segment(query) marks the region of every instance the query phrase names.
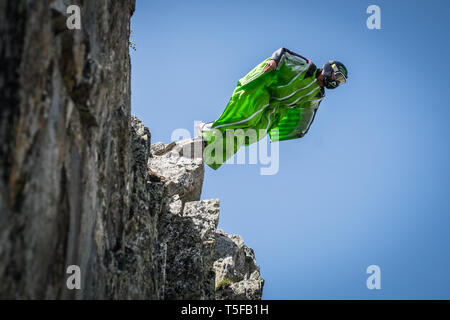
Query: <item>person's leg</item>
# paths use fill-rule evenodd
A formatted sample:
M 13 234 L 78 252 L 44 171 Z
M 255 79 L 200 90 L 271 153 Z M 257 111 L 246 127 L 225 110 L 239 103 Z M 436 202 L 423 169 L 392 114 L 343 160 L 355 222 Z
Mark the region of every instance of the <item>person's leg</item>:
M 269 86 L 276 81 L 276 73 L 273 71 L 262 73 L 262 68 L 265 66 L 266 60 L 250 71 L 244 78 L 240 79 L 227 106 L 221 116 L 213 124 L 210 130 L 203 131 L 202 134 L 207 142 L 207 146 L 205 150 L 205 162 L 215 170 L 238 151 L 241 146 L 245 145 L 249 145 L 259 140 L 265 136 L 273 118 L 273 106 L 269 105 L 270 99 Z
M 258 65 L 248 73 L 248 74 L 238 81 L 237 85 L 225 109 L 219 118 L 214 123 L 211 127 L 223 130 L 234 128 L 252 127 L 252 124 L 258 122 L 261 113 L 265 107 L 267 107 L 270 97 L 268 90 L 268 88 L 275 80 L 277 74 L 273 71 L 263 73 L 262 70 L 268 59 Z

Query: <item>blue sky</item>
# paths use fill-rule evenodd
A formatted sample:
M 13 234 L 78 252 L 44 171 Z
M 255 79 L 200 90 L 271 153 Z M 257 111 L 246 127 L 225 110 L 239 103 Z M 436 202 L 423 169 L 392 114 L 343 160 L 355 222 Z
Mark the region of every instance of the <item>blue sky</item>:
M 206 167 L 202 199 L 220 198 L 221 208 L 219 227 L 227 232 L 240 234 L 248 246 L 254 249 L 265 283 L 263 299 L 450 299 L 450 213 L 449 134 L 450 104 L 447 96 L 450 71 L 447 17 L 450 12 L 450 1 L 438 1 L 158 1 L 139 0 L 132 21 L 133 37 L 137 50 L 132 52 L 132 112 L 150 128 L 153 142 L 161 141 L 168 143 L 174 129 L 185 128 L 193 132 L 194 120 L 211 121 L 219 117 L 226 105 L 238 80 L 282 45 L 307 57 L 320 67 L 331 58 L 344 62 L 349 70 L 349 82 L 339 89 L 327 92 L 309 132 L 304 138 L 280 143 L 279 170 L 276 175 L 260 175 L 260 165 L 225 165 L 216 171 Z M 373 3 L 381 8 L 381 30 L 368 30 L 366 8 Z M 366 268 L 373 264 L 381 267 L 381 290 L 368 290 Z

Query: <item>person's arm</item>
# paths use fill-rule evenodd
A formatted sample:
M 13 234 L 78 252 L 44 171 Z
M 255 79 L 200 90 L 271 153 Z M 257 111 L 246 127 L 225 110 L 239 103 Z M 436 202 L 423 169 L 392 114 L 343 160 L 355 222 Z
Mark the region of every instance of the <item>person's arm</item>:
M 300 138 L 304 137 L 308 132 L 311 126 L 314 121 L 317 111 L 321 103 L 321 101 L 319 101 L 317 106 L 314 110 L 314 112 L 311 118 L 311 119 L 306 127 L 298 136 Z
M 286 48 L 282 47 L 275 51 L 272 55 L 271 60 L 274 60 L 276 63 L 278 65 L 282 58 L 284 54 L 288 53 L 292 55 L 296 56 L 302 59 L 306 62 L 308 61 L 308 59 Z
M 302 59 L 306 62 L 311 62 L 306 58 L 286 48 L 282 47 L 281 47 L 272 54 L 270 61 L 269 60 L 263 70 L 263 72 L 270 70 L 276 69 L 284 54 L 288 53 L 292 55 L 296 56 Z
M 307 128 L 303 130 L 303 131 L 299 133 L 298 138 L 301 138 L 305 136 L 308 132 L 313 122 L 317 112 L 317 109 L 314 109 L 313 114 L 309 122 L 306 127 Z

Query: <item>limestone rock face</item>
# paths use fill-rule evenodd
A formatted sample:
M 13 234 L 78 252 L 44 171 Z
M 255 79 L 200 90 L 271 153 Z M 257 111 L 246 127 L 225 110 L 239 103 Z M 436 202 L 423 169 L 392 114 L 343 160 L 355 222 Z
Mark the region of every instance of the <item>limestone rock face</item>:
M 135 4 L 134 0 L 111 1 L 103 0 L 75 1 L 81 8 L 82 30 L 67 30 L 65 23 L 67 18 L 66 9 L 73 2 L 65 0 L 0 0 L 0 299 L 260 299 L 263 283 L 251 249 L 247 248 L 239 236 L 228 236 L 217 229 L 219 218 L 219 199 L 201 200 L 205 164 L 197 154 L 188 155 L 186 147 L 196 144 L 194 140 L 168 144 L 158 143 L 152 145 L 150 131 L 140 120 L 130 114 L 130 67 L 129 48 L 130 20 Z M 67 286 L 67 268 L 72 265 L 79 266 L 81 290 L 70 290 Z M 218 281 L 232 276 L 234 284 L 219 293 L 215 290 Z
M 34 1 L 20 0 L 0 0 L 0 298 L 62 298 L 66 299 L 136 297 L 139 290 L 127 290 L 127 281 L 138 283 L 149 275 L 130 270 L 133 280 L 123 278 L 127 255 L 127 226 L 130 210 L 131 159 L 130 144 L 130 68 L 129 47 L 130 19 L 135 7 L 135 0 L 114 1 L 98 0 L 81 1 L 49 0 Z M 69 30 L 66 26 L 67 6 L 77 3 L 81 10 L 81 30 Z M 66 270 L 69 265 L 80 266 L 82 290 L 68 290 L 66 286 Z M 140 291 L 139 297 L 149 297 Z
M 183 156 L 183 149 L 177 144 L 173 143 L 166 145 L 160 142 L 151 147 L 152 153 L 152 157 L 149 163 L 149 169 L 158 176 L 160 176 L 166 181 L 165 186 L 166 196 L 171 197 L 177 194 L 183 202 L 196 200 L 200 199 L 202 189 L 204 173 L 204 166 L 202 158 L 188 157 Z
M 161 255 L 164 276 L 162 298 L 167 299 L 214 299 L 214 276 L 213 261 L 215 244 L 214 234 L 217 226 L 219 213 L 219 202 L 217 198 L 213 200 L 195 201 L 186 203 L 183 215 L 168 213 L 162 214 L 160 225 L 160 233 Z

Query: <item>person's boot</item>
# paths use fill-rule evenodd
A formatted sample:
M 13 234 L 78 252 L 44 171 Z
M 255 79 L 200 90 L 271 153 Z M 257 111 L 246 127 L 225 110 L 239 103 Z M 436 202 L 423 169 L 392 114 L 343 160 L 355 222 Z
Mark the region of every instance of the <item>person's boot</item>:
M 177 150 L 179 150 L 180 155 L 184 157 L 192 159 L 195 158 L 203 158 L 203 151 L 207 144 L 207 141 L 202 137 L 204 136 L 198 136 L 198 137 L 191 139 L 186 139 L 179 141 L 177 141 L 176 146 Z
M 195 129 L 195 131 L 196 137 L 201 136 L 202 136 L 202 132 L 206 131 L 211 130 L 211 125 L 212 127 L 213 122 L 204 123 L 202 122 L 197 122 L 194 127 Z

